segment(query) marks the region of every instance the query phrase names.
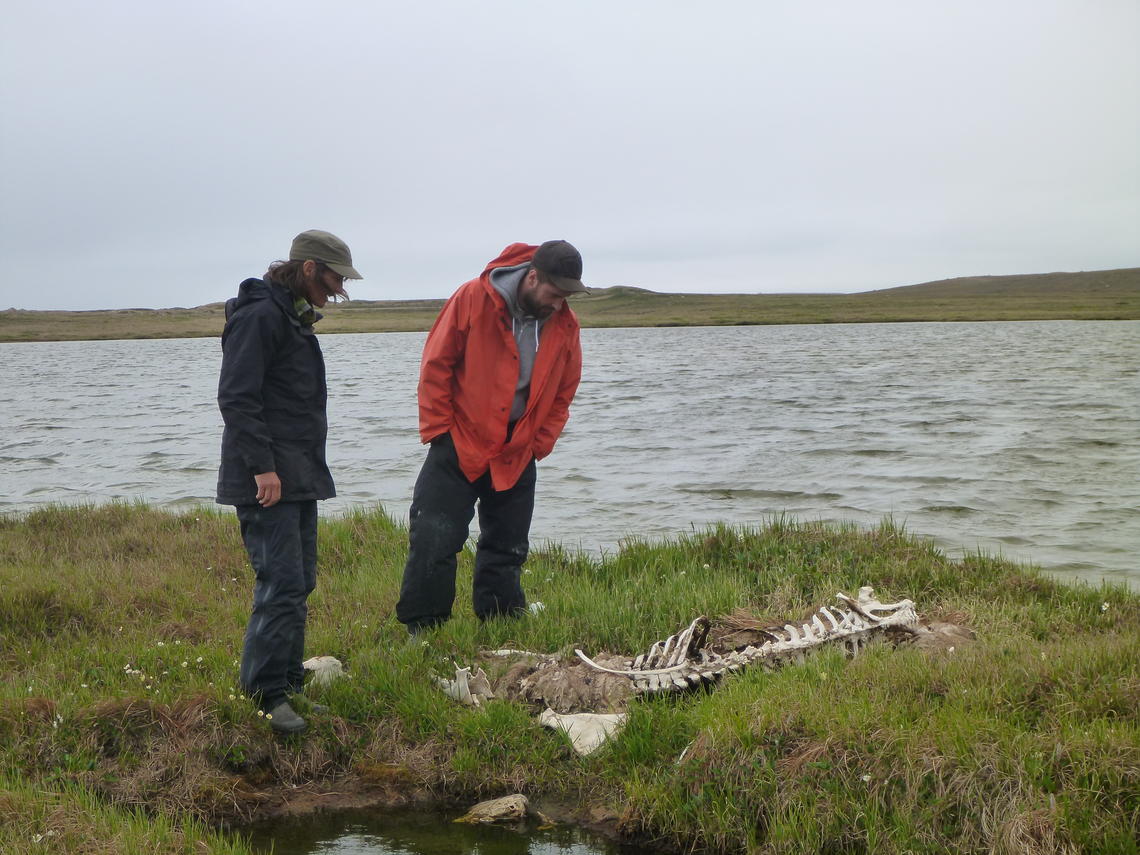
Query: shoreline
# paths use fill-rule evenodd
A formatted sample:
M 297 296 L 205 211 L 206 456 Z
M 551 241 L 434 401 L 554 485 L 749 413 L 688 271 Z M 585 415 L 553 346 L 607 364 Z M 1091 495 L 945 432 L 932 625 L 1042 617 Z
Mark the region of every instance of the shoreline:
M 583 328 L 716 326 L 803 324 L 1055 320 L 1140 320 L 1140 267 L 1115 270 L 1011 276 L 969 277 L 852 294 L 698 294 L 659 293 L 632 287 L 595 288 L 569 302 Z M 214 303 L 194 308 L 47 311 L 12 309 L 0 311 L 0 343 L 27 341 L 116 340 L 164 338 L 218 337 L 224 325 L 224 303 Z M 317 329 L 320 334 L 379 332 L 422 332 L 429 329 L 445 300 L 441 299 L 386 301 L 350 301 L 326 306 Z
M 948 562 L 959 563 L 978 552 L 1020 566 L 1033 568 L 1059 584 L 1098 587 L 1102 585 L 1122 586 L 1140 595 L 1140 572 L 1102 564 L 1074 566 L 1070 563 L 1057 561 L 1047 563 L 1029 553 L 1025 547 L 1015 550 L 996 540 L 984 541 L 974 538 L 957 542 L 945 534 L 911 530 L 905 523 L 900 523 L 908 537 L 926 543 L 943 554 Z M 22 507 L 0 508 L 0 518 L 15 521 L 41 510 L 53 508 L 85 509 L 93 510 L 105 505 L 127 504 L 173 514 L 205 513 L 226 515 L 233 520 L 230 506 L 214 504 L 205 499 L 198 501 L 179 500 L 167 503 L 145 499 L 88 498 L 68 501 L 54 500 L 29 504 Z M 610 542 L 586 545 L 552 537 L 533 535 L 532 552 L 561 551 L 592 562 L 616 556 L 627 536 L 623 535 Z M 394 512 L 377 500 L 367 500 L 328 511 L 322 510 L 320 516 L 321 524 L 364 514 L 381 513 L 394 518 Z M 718 525 L 737 530 L 755 527 L 756 523 L 742 522 L 721 522 L 704 524 L 691 523 L 672 531 L 654 532 L 646 537 L 651 544 L 671 541 L 696 528 Z M 872 524 L 850 519 L 826 518 L 813 514 L 806 516 L 788 518 L 801 522 L 809 520 L 833 527 L 853 526 L 864 529 Z M 784 514 L 775 513 L 758 524 L 779 519 Z M 885 513 L 884 520 L 892 517 Z
M 1140 763 L 1140 599 L 1122 586 L 1066 586 L 1021 565 L 979 554 L 957 562 L 886 522 L 875 529 L 777 521 L 759 530 L 716 527 L 676 539 L 634 544 L 600 560 L 553 549 L 533 551 L 524 580 L 529 598 L 547 605 L 538 617 L 478 624 L 469 610 L 471 554 L 462 554 L 455 615 L 422 649 L 409 648 L 391 617 L 407 532 L 379 510 L 321 521 L 321 571 L 311 603 L 307 655 L 335 655 L 351 674 L 321 693 L 331 710 L 299 737 L 277 739 L 233 688 L 251 581 L 235 524 L 220 514 L 113 505 L 89 508 L 48 508 L 0 521 L 0 610 L 7 667 L 1 685 L 0 850 L 31 854 L 30 838 L 52 831 L 61 842 L 113 834 L 134 842 L 121 851 L 155 851 L 158 834 L 180 835 L 185 851 L 248 853 L 242 842 L 219 832 L 286 809 L 325 810 L 355 798 L 374 804 L 471 803 L 513 792 L 565 806 L 567 816 L 601 823 L 619 839 L 727 853 L 776 851 L 778 839 L 807 851 L 858 840 L 887 855 L 915 850 L 934 835 L 951 850 L 979 850 L 1043 834 L 1072 851 L 1127 852 L 1140 823 L 1135 801 Z M 633 702 L 623 734 L 595 755 L 577 756 L 562 736 L 538 725 L 531 704 L 501 698 L 476 709 L 455 704 L 434 682 L 489 648 L 536 650 L 573 661 L 573 648 L 631 655 L 703 614 L 722 622 L 795 620 L 861 585 L 872 585 L 883 599 L 913 598 L 923 620 L 968 627 L 975 639 L 933 651 L 877 644 L 851 660 L 834 650 L 772 672 L 747 670 L 704 692 Z
M 720 322 L 683 322 L 669 321 L 614 323 L 581 323 L 581 329 L 681 329 L 705 327 L 750 327 L 771 326 L 892 324 L 1025 323 L 1057 321 L 1084 322 L 1131 322 L 1140 320 L 1140 310 L 1133 316 L 1109 317 L 1098 316 L 1072 317 L 1064 313 L 1049 316 L 997 317 L 964 315 L 960 317 L 941 318 L 929 317 L 892 317 L 849 319 L 818 319 Z M 119 330 L 102 334 L 38 331 L 0 332 L 0 344 L 170 340 L 189 339 L 214 339 L 221 336 L 220 326 L 215 330 L 180 332 L 173 330 L 158 330 L 148 333 L 133 334 Z M 321 336 L 356 334 L 426 333 L 431 323 L 407 328 L 388 326 L 379 321 L 375 324 L 364 324 L 362 328 L 337 328 L 334 323 L 316 329 Z

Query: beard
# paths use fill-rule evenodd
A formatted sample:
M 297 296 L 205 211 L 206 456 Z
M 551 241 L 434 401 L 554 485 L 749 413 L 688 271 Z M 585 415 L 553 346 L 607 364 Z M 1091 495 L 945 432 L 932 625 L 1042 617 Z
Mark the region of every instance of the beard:
M 521 288 L 517 294 L 517 300 L 520 306 L 528 316 L 545 319 L 554 313 L 556 307 L 540 305 L 534 298 L 532 291 L 523 291 Z

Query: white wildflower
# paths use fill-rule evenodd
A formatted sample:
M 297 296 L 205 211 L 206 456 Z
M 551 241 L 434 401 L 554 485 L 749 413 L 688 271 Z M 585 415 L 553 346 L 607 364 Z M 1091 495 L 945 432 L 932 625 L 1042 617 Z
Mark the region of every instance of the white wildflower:
M 701 566 L 706 570 L 711 569 L 711 565 L 707 563 L 706 563 Z
M 870 774 L 864 774 L 861 778 L 861 780 L 865 783 L 867 783 L 871 781 L 872 777 Z
M 1106 602 L 1102 603 L 1101 608 L 1102 613 L 1106 612 L 1109 608 L 1110 603 Z

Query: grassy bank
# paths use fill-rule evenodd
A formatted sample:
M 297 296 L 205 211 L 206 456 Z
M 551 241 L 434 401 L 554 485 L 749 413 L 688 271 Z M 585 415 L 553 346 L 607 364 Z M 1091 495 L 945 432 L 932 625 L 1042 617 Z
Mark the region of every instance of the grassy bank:
M 322 525 L 320 583 L 311 601 L 308 652 L 340 657 L 351 674 L 322 695 L 333 710 L 299 738 L 276 739 L 234 687 L 251 576 L 231 517 L 207 511 L 178 515 L 129 505 L 81 509 L 52 508 L 0 521 L 0 852 L 244 852 L 244 845 L 209 830 L 221 824 L 330 804 L 399 804 L 429 798 L 465 803 L 514 791 L 561 800 L 630 837 L 677 849 L 759 853 L 1136 853 L 1140 815 L 1140 597 L 1121 589 L 1069 588 L 1012 563 L 976 556 L 957 563 L 887 523 L 872 531 L 777 521 L 760 531 L 710 530 L 667 544 L 630 543 L 618 554 L 598 560 L 553 549 L 533 554 L 524 582 L 531 598 L 547 604 L 540 616 L 479 626 L 461 592 L 456 618 L 422 647 L 409 647 L 391 616 L 405 549 L 405 531 L 379 512 L 359 512 Z M 594 755 L 579 758 L 560 735 L 539 727 L 531 709 L 501 700 L 477 710 L 456 705 L 435 689 L 433 677 L 485 648 L 638 652 L 702 613 L 718 617 L 742 608 L 773 623 L 797 618 L 868 583 L 886 600 L 909 596 L 926 619 L 950 620 L 974 629 L 976 641 L 938 652 L 878 645 L 851 661 L 833 650 L 773 674 L 747 672 L 706 693 L 636 703 L 619 741 Z M 470 560 L 463 557 L 459 589 L 470 591 Z
M 854 294 L 669 294 L 628 287 L 604 288 L 573 298 L 573 306 L 584 327 L 618 327 L 941 321 L 1043 320 L 1063 319 L 1088 320 L 1140 319 L 1140 268 L 1088 272 L 963 278 Z M 223 305 L 213 304 L 191 309 L 131 309 L 81 312 L 0 310 L 0 341 L 23 341 L 202 337 L 219 335 L 224 324 Z M 323 333 L 418 331 L 429 329 L 443 303 L 442 299 L 405 301 L 353 301 L 328 307 L 318 329 Z

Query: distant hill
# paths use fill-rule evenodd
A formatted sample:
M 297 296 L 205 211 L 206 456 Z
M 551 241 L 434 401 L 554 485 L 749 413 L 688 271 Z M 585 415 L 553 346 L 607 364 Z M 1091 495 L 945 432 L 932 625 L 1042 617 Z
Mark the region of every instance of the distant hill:
M 1043 320 L 1140 320 L 1140 267 L 1088 272 L 966 277 L 851 294 L 692 294 L 660 293 L 632 286 L 602 287 L 572 298 L 571 304 L 584 327 L 618 327 L 948 321 Z M 222 302 L 189 309 L 133 309 L 78 312 L 0 311 L 0 341 L 30 341 L 191 337 L 218 336 L 225 322 Z M 425 331 L 430 327 L 443 304 L 444 299 L 388 301 L 352 301 L 328 306 L 317 330 L 324 333 Z
M 1099 294 L 1107 290 L 1121 293 L 1134 292 L 1140 288 L 1140 267 L 1097 271 L 1015 275 L 963 277 L 866 292 L 872 294 L 908 293 L 917 296 L 942 297 L 1006 297 L 1010 296 Z
M 1074 319 L 1140 319 L 1140 267 L 1101 271 L 959 278 L 852 294 L 664 294 L 633 287 L 598 288 L 589 295 L 574 298 L 572 303 L 584 326 L 716 325 L 820 323 Z

